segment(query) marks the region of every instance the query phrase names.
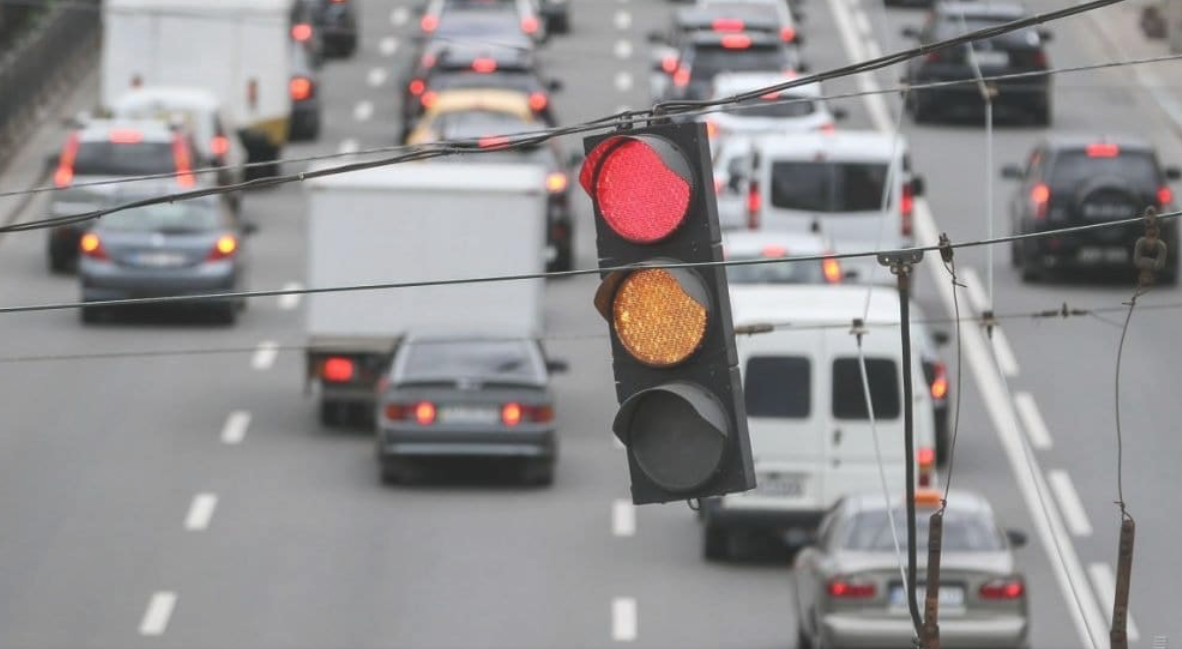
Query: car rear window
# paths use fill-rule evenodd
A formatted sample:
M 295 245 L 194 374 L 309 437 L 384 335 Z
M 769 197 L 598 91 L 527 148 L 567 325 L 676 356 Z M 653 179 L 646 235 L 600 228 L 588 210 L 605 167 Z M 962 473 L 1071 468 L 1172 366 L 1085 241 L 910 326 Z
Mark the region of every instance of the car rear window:
M 433 89 L 441 90 L 448 89 L 485 88 L 517 90 L 527 92 L 538 87 L 538 83 L 533 77 L 532 73 L 521 71 L 503 72 L 499 71 L 495 73 L 457 72 L 448 72 L 432 78 L 430 84 Z
M 996 552 L 1005 549 L 1000 532 L 990 519 L 980 514 L 959 512 L 952 506 L 944 514 L 942 551 L 947 552 Z M 855 551 L 884 552 L 894 552 L 894 544 L 886 509 L 855 513 L 846 529 L 847 531 L 842 543 L 844 549 Z M 930 521 L 927 515 L 916 516 L 918 547 L 926 547 Z M 902 507 L 893 512 L 898 535 L 901 541 L 907 538 L 906 517 Z
M 804 418 L 809 416 L 811 409 L 811 363 L 806 357 L 780 356 L 753 356 L 747 360 L 744 382 L 744 390 L 747 414 L 751 417 Z
M 1089 157 L 1084 150 L 1059 151 L 1055 156 L 1049 180 L 1052 187 L 1058 189 L 1068 189 L 1076 187 L 1094 178 L 1113 176 L 1130 181 L 1143 190 L 1152 191 L 1161 183 L 1161 176 L 1154 156 L 1148 151 L 1123 151 L 1115 157 Z
M 167 173 L 175 171 L 175 160 L 171 142 L 116 143 L 103 141 L 85 141 L 80 143 L 74 163 L 74 173 L 79 176 L 99 176 L 106 175 L 113 176 Z
M 757 100 L 740 104 L 731 114 L 737 117 L 768 118 L 795 118 L 808 116 L 817 112 L 816 102 L 808 99 L 798 98 L 794 101 L 785 101 L 793 98 L 784 97 L 777 100 Z
M 428 339 L 410 342 L 403 351 L 407 355 L 399 381 L 452 380 L 459 378 L 473 378 L 494 381 L 520 381 L 532 383 L 540 382 L 543 378 L 537 354 L 530 351 L 531 342 L 524 340 L 477 340 L 465 341 Z
M 834 418 L 850 420 L 869 418 L 859 361 L 855 358 L 840 358 L 834 360 L 832 370 L 832 410 Z M 866 358 L 866 371 L 875 418 L 882 419 L 897 419 L 900 413 L 901 399 L 897 365 L 894 360 Z
M 781 72 L 790 66 L 784 49 L 779 46 L 753 46 L 747 49 L 729 49 L 719 46 L 696 46 L 692 63 L 690 83 L 708 82 L 721 72 Z
M 849 162 L 845 163 L 802 161 L 778 161 L 771 165 L 771 205 L 778 208 L 829 213 L 869 211 L 879 211 L 883 203 L 883 190 L 888 174 L 888 165 L 879 163 Z
M 99 227 L 104 230 L 164 232 L 174 233 L 191 232 L 204 232 L 220 228 L 223 224 L 219 211 L 216 205 L 204 200 L 193 200 L 153 205 L 116 212 L 103 217 Z
M 728 282 L 732 284 L 818 284 L 826 282 L 820 262 L 800 262 L 798 263 L 770 263 L 728 266 L 726 270 Z M 757 255 L 728 255 L 727 260 L 747 260 L 765 258 Z
M 962 29 L 960 16 L 944 16 L 937 32 L 937 38 L 944 39 L 983 29 L 996 27 L 1010 21 L 999 19 L 990 19 L 970 16 L 965 19 L 967 30 Z M 1042 42 L 1035 28 L 1026 28 L 1002 34 L 979 42 L 988 43 L 991 49 L 1019 49 L 1038 48 Z

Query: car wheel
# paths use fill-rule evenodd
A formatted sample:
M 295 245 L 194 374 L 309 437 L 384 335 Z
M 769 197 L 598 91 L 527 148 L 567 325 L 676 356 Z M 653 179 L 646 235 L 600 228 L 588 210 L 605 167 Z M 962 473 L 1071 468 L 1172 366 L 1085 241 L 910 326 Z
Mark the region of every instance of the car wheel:
M 797 641 L 796 645 L 797 649 L 813 649 L 814 646 L 811 638 L 805 629 L 802 621 L 798 621 L 798 628 Z
M 554 478 L 555 468 L 553 460 L 545 460 L 546 461 L 528 462 L 526 465 L 523 472 L 524 481 L 528 484 L 545 487 L 553 484 Z
M 1036 108 L 1032 116 L 1035 125 L 1041 127 L 1047 127 L 1051 125 L 1052 121 L 1052 110 L 1049 101 L 1045 104 L 1041 105 Z
M 718 526 L 706 523 L 704 527 L 704 541 L 703 548 L 705 560 L 713 561 L 724 561 L 730 557 L 730 535 L 727 530 Z
M 403 485 L 412 483 L 415 477 L 414 467 L 410 465 L 409 461 L 404 459 L 398 459 L 388 458 L 380 461 L 380 479 L 383 485 Z

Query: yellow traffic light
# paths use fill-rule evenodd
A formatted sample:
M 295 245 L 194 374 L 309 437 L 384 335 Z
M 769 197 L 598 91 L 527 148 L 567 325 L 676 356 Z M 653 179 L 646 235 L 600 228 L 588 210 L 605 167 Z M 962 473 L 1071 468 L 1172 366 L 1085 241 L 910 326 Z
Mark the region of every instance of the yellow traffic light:
M 708 319 L 707 307 L 688 294 L 678 280 L 669 271 L 661 269 L 647 269 L 630 273 L 619 285 L 612 306 L 612 324 L 622 344 L 629 353 L 640 362 L 653 367 L 669 367 L 681 363 L 696 351 L 704 340 Z

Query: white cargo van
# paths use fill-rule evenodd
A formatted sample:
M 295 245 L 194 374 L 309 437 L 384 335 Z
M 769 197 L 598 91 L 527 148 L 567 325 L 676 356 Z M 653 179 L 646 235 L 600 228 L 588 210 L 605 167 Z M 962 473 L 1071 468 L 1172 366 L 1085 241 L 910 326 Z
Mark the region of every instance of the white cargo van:
M 735 542 L 752 533 L 792 534 L 793 530 L 809 534 L 832 504 L 845 494 L 882 488 L 859 365 L 856 337 L 850 333 L 852 320 L 863 316 L 867 287 L 854 286 L 795 286 L 763 287 L 754 285 L 731 288 L 732 315 L 736 329 L 746 325 L 792 323 L 769 332 L 737 337 L 737 350 L 743 383 L 757 487 L 751 491 L 703 501 L 701 513 L 704 525 L 704 554 L 709 560 L 729 557 Z M 863 347 L 886 475 L 892 494 L 904 493 L 902 356 L 900 340 L 898 294 L 894 289 L 874 289 Z M 914 335 L 912 360 L 914 431 L 920 485 L 934 481 L 935 430 L 931 397 L 924 380 L 918 333 Z
M 755 141 L 752 175 L 748 187 L 749 226 L 755 229 L 781 229 L 822 232 L 831 239 L 837 253 L 913 246 L 912 213 L 915 198 L 923 193 L 923 180 L 911 173 L 906 144 L 903 139 L 872 131 L 839 131 L 834 133 L 806 133 L 760 138 Z M 863 278 L 871 277 L 874 259 L 850 260 L 850 266 Z M 884 282 L 890 280 L 890 274 L 879 270 L 872 275 Z
M 239 134 L 252 162 L 278 160 L 286 143 L 292 106 L 289 84 L 292 76 L 291 32 L 296 0 L 105 0 L 103 11 L 103 33 L 101 80 L 103 106 L 112 107 L 129 90 L 150 86 L 181 86 L 208 90 L 221 102 L 240 129 Z M 269 175 L 278 169 L 253 169 L 253 175 Z

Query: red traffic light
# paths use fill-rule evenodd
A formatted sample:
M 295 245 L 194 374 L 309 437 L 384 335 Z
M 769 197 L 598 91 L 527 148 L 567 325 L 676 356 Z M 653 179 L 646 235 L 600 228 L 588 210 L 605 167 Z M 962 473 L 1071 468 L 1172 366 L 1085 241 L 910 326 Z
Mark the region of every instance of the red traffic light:
M 593 200 L 596 211 L 615 234 L 632 243 L 647 244 L 661 241 L 676 231 L 686 219 L 695 189 L 689 161 L 677 147 L 663 138 L 648 136 L 619 136 L 605 140 L 589 153 L 580 173 L 580 183 Z

